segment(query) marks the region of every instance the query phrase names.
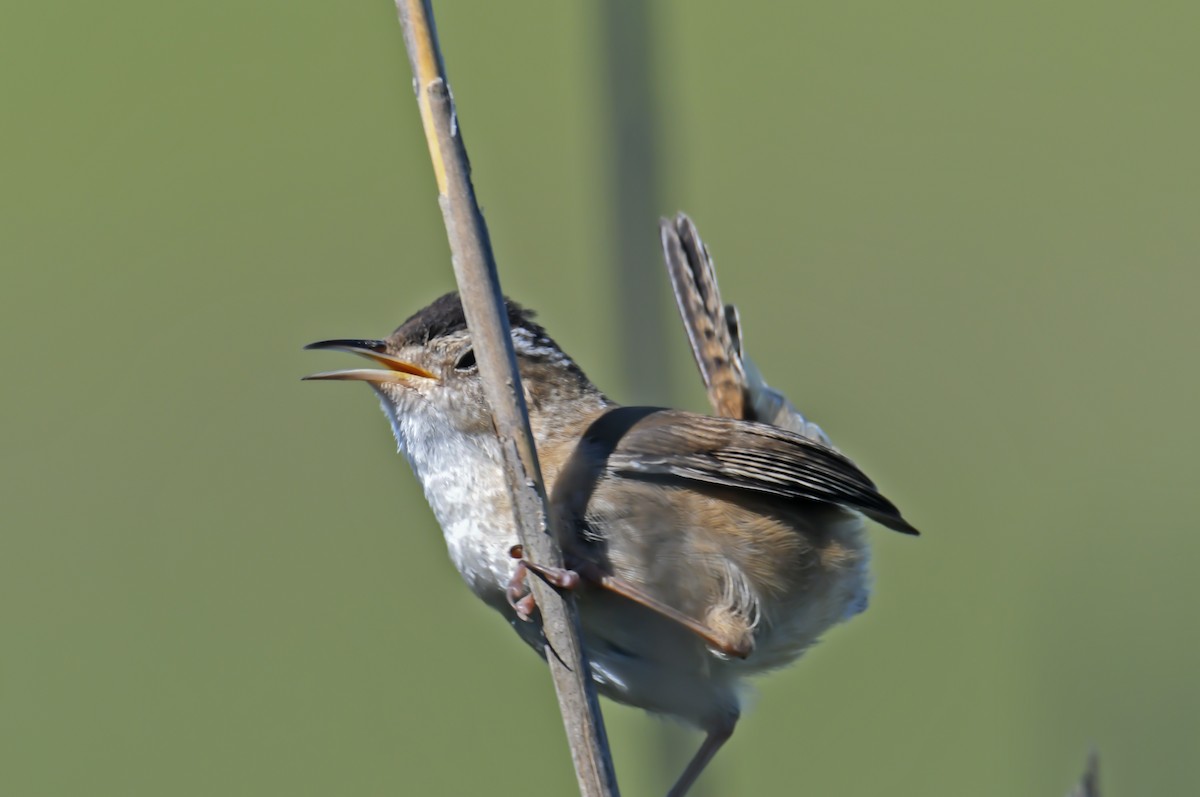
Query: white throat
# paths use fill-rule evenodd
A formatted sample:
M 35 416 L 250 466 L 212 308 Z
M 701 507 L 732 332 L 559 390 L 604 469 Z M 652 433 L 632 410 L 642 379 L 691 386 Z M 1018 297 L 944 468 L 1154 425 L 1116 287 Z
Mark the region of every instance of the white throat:
M 518 542 L 498 441 L 492 433 L 468 434 L 446 426 L 429 408 L 407 407 L 399 410 L 385 397 L 380 395 L 381 405 L 390 422 L 399 450 L 407 459 L 444 534 L 451 560 L 473 592 L 489 603 L 505 603 L 504 591 L 516 563 L 507 552 Z

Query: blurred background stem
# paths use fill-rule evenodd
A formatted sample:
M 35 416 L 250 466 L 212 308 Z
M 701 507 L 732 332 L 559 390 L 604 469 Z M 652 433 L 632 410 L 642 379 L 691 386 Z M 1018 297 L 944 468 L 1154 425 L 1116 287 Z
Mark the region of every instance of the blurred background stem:
M 669 209 L 662 207 L 659 133 L 662 129 L 657 92 L 655 5 L 636 0 L 599 0 L 597 7 L 602 48 L 603 98 L 608 102 L 603 117 L 608 127 L 609 199 L 612 264 L 619 317 L 619 357 L 623 368 L 627 402 L 639 404 L 670 404 L 672 387 L 663 337 L 668 324 L 677 324 L 674 318 L 663 313 L 666 284 L 659 253 L 657 219 Z
M 656 5 L 636 0 L 598 0 L 596 10 L 602 57 L 602 95 L 607 103 L 603 117 L 607 126 L 608 153 L 602 153 L 608 165 L 608 211 L 615 298 L 619 313 L 613 320 L 618 330 L 617 344 L 626 401 L 637 404 L 675 406 L 679 403 L 666 341 L 678 339 L 665 333 L 679 322 L 665 299 L 667 284 L 659 251 L 657 218 L 675 211 L 663 205 L 661 152 L 664 126 L 659 99 L 661 38 L 656 23 Z M 653 734 L 655 769 L 667 784 L 694 753 L 696 739 L 681 726 L 656 722 L 647 733 Z M 694 786 L 690 793 L 696 797 L 712 794 L 719 764 Z M 682 348 L 673 355 L 687 357 Z

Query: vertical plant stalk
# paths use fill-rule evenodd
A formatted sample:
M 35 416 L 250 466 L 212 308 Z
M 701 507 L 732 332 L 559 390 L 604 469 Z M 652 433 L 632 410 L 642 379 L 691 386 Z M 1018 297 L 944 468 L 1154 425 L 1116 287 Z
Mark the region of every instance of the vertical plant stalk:
M 526 556 L 534 563 L 562 567 L 562 554 L 550 534 L 547 497 L 537 458 L 489 236 L 475 197 L 468 162 L 438 42 L 430 0 L 396 0 L 396 5 L 413 74 L 415 91 L 438 188 L 439 200 L 449 240 L 454 271 L 497 433 L 501 441 L 518 532 Z M 528 579 L 541 613 L 546 643 L 545 654 L 552 676 L 580 788 L 583 797 L 616 797 L 618 790 L 598 701 L 580 640 L 578 616 L 571 596 L 564 597 L 537 578 Z

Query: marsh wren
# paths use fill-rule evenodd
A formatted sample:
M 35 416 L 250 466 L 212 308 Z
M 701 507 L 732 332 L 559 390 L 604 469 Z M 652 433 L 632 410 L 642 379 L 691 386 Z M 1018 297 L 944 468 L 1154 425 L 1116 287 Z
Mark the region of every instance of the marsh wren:
M 526 642 L 543 651 L 538 614 L 520 588 L 529 569 L 559 585 L 575 585 L 584 645 L 598 690 L 616 701 L 674 717 L 705 731 L 706 739 L 669 794 L 681 797 L 732 732 L 740 714 L 739 684 L 746 676 L 783 666 L 799 657 L 827 628 L 865 609 L 868 586 L 864 516 L 903 533 L 917 533 L 853 463 L 820 439 L 766 424 L 660 408 L 619 406 L 605 396 L 524 308 L 508 302 L 508 319 L 558 539 L 570 572 L 547 572 L 512 557 L 517 540 L 500 447 L 476 366 L 471 338 L 457 294 L 446 294 L 408 319 L 386 340 L 323 340 L 307 348 L 350 351 L 383 367 L 319 373 L 307 379 L 365 381 L 374 391 L 445 535 L 452 562 L 474 593 L 504 616 Z

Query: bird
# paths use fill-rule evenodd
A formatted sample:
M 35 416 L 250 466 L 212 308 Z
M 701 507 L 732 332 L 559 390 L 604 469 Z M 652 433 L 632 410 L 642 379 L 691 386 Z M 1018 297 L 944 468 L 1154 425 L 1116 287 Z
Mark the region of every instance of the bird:
M 555 572 L 522 560 L 500 446 L 494 430 L 462 304 L 456 293 L 445 294 L 407 319 L 386 339 L 324 339 L 305 348 L 353 353 L 382 366 L 317 373 L 304 379 L 366 382 L 373 390 L 443 532 L 451 561 L 473 593 L 503 616 L 531 648 L 545 651 L 538 613 L 521 587 L 529 571 L 577 592 L 582 639 L 597 690 L 616 701 L 682 721 L 704 732 L 705 739 L 668 794 L 683 797 L 733 732 L 741 714 L 745 678 L 795 662 L 827 629 L 865 609 L 869 590 L 866 518 L 909 536 L 919 533 L 851 460 L 831 446 L 820 429 L 806 434 L 757 420 L 704 415 L 670 408 L 621 406 L 603 393 L 525 308 L 507 299 L 505 309 L 541 468 L 547 485 L 553 529 L 568 569 Z M 735 357 L 740 343 L 736 329 L 727 339 Z

